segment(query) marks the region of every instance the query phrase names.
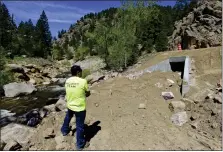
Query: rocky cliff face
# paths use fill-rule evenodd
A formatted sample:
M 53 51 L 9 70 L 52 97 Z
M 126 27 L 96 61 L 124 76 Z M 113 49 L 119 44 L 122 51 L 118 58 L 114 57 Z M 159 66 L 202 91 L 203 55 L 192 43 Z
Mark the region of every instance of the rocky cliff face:
M 169 49 L 172 50 L 177 50 L 177 45 L 181 43 L 182 49 L 190 49 L 203 48 L 222 45 L 221 44 L 222 38 L 222 2 L 218 0 L 199 0 L 197 4 L 197 7 L 185 17 L 182 20 L 175 22 L 175 29 L 172 35 L 169 39 Z

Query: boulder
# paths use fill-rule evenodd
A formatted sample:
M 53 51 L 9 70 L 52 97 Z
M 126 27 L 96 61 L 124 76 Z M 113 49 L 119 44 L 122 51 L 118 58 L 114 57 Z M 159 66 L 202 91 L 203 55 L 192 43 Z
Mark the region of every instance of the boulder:
M 162 95 L 165 100 L 173 99 L 174 97 L 173 93 L 171 92 L 162 92 Z
M 54 83 L 58 82 L 59 80 L 59 78 L 53 78 L 50 80 Z
M 169 79 L 167 79 L 167 83 L 170 88 L 175 82 L 173 80 Z
M 120 74 L 117 72 L 113 72 L 111 75 L 112 79 L 114 77 L 116 77 Z
M 8 141 L 3 150 L 6 151 L 15 151 L 21 149 L 19 148 L 23 148 L 22 147 L 18 142 L 14 140 L 9 140 L 11 141 Z
M 179 112 L 175 114 L 174 113 L 171 117 L 172 124 L 173 123 L 178 126 L 182 126 L 184 124 L 188 121 L 188 117 L 186 112 L 185 111 L 183 112 Z
M 3 151 L 3 150 L 6 145 L 7 144 L 3 141 L 1 141 L 0 144 L 0 150 Z
M 221 78 L 217 84 L 218 87 L 222 87 L 222 80 Z
M 24 68 L 24 73 L 26 73 L 26 74 L 30 72 L 31 72 L 31 70 L 26 68 Z
M 22 145 L 27 145 L 29 143 L 30 139 L 33 135 L 35 132 L 34 128 L 28 127 L 23 125 L 12 123 L 8 124 L 8 125 L 1 128 L 1 143 L 2 141 L 6 143 L 7 143 L 11 141 L 12 140 L 16 141 L 17 142 L 21 145 L 24 146 Z
M 39 109 L 33 109 L 23 115 L 18 117 L 17 118 L 17 122 L 22 124 L 27 125 L 31 127 L 34 127 L 40 123 L 42 119 L 40 115 Z
M 65 87 L 55 86 L 51 86 L 53 87 L 49 87 L 49 91 L 54 92 L 65 92 Z
M 217 95 L 214 96 L 214 102 L 221 104 L 222 104 L 222 96 L 217 94 Z
M 60 98 L 55 105 L 56 112 L 57 111 L 63 111 L 67 109 L 66 105 L 66 101 L 62 98 Z
M 10 83 L 3 86 L 3 87 L 5 94 L 6 97 L 15 97 L 21 94 L 27 94 L 25 95 L 29 94 L 33 93 L 33 92 L 38 90 L 32 85 L 34 84 L 29 83 L 21 82 L 23 83 L 19 83 L 13 82 L 15 83 Z
M 95 73 L 90 75 L 89 75 L 84 79 L 86 79 L 88 83 L 92 84 L 96 82 L 98 82 L 102 80 L 104 80 L 105 76 L 106 75 L 100 74 Z
M 214 98 L 212 93 L 209 93 L 206 97 L 205 99 L 213 99 Z
M 104 61 L 104 60 L 99 57 L 93 56 L 95 57 L 91 57 L 87 58 L 84 60 L 76 62 L 75 65 L 79 65 L 82 69 L 91 69 L 91 72 L 99 71 L 99 70 L 104 68 L 106 65 Z
M 29 65 L 25 65 L 23 66 L 29 69 L 36 68 L 36 65 L 32 64 L 27 64 Z
M 199 123 L 199 121 L 194 121 L 196 122 L 191 123 L 191 127 L 194 129 L 198 129 Z
M 171 111 L 176 113 L 177 112 L 181 112 L 185 110 L 185 103 L 181 101 L 171 101 L 169 105 L 169 108 Z
M 32 117 L 28 120 L 27 125 L 27 126 L 34 127 L 38 125 L 40 123 L 41 119 L 36 117 Z
M 213 122 L 211 125 L 212 128 L 215 129 L 219 126 L 218 125 L 216 122 Z
M 144 103 L 140 103 L 138 109 L 146 109 L 146 105 Z
M 17 122 L 17 117 L 13 116 L 7 116 L 5 117 L 0 119 L 0 127 L 1 127 L 13 122 Z
M 48 75 L 48 73 L 46 72 L 42 72 L 42 76 L 47 77 Z
M 41 84 L 45 85 L 49 85 L 50 84 L 49 80 L 48 82 L 44 82 Z
M 11 113 L 10 111 L 2 109 L 0 109 L 0 117 L 1 119 L 5 117 L 12 116 L 16 115 L 14 114 L 16 113 Z
M 21 74 L 20 75 L 19 73 L 18 78 L 22 80 L 29 81 L 31 79 L 28 77 L 29 76 L 24 73 Z
M 44 137 L 46 139 L 50 138 L 54 138 L 55 137 L 55 133 L 53 128 L 47 128 L 47 129 L 43 131 Z
M 172 80 L 170 79 L 167 79 L 168 83 L 172 84 L 176 83 Z
M 6 64 L 6 68 L 7 67 L 13 72 L 24 73 L 24 70 L 21 65 L 15 64 Z
M 56 110 L 55 105 L 53 104 L 45 106 L 42 108 L 46 110 L 49 112 L 55 112 Z
M 65 78 L 58 78 L 57 84 L 59 85 L 63 85 L 64 86 L 67 79 Z
M 29 82 L 34 85 L 35 83 L 36 85 L 36 81 L 34 79 L 30 79 Z
M 41 108 L 39 112 L 41 119 L 47 116 L 47 111 L 49 110 L 42 108 Z
M 191 115 L 190 120 L 193 121 L 199 118 L 199 114 L 195 112 L 192 112 Z
M 30 72 L 35 73 L 35 69 L 33 67 L 30 71 Z

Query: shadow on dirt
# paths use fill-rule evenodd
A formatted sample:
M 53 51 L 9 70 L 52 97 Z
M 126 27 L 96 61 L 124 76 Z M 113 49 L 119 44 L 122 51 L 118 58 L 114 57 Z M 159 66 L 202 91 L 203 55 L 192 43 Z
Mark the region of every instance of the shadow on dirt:
M 91 142 L 90 141 L 98 132 L 99 131 L 101 130 L 101 126 L 97 126 L 100 124 L 100 121 L 97 121 L 95 122 L 91 125 L 88 126 L 86 123 L 84 127 L 85 129 L 85 137 L 87 142 Z M 76 131 L 76 127 L 73 131 L 72 129 L 72 135 L 74 135 Z

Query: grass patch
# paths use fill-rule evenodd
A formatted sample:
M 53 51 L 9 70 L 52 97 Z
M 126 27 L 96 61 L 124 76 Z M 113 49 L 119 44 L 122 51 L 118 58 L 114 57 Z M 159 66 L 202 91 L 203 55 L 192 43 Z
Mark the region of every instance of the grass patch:
M 29 57 L 30 58 L 26 57 L 28 58 L 19 57 L 15 57 L 13 60 L 9 59 L 8 60 L 7 62 L 9 63 L 20 64 L 26 65 L 27 64 L 33 64 L 38 66 L 51 65 L 52 63 L 52 62 L 46 59 L 41 58 L 37 58 Z
M 84 78 L 91 74 L 90 70 L 88 69 L 84 69 L 82 72 L 82 78 Z
M 10 83 L 14 81 L 13 73 L 9 71 L 3 71 L 3 69 L 0 73 L 0 86 L 2 86 L 6 84 Z
M 62 65 L 66 67 L 70 67 L 71 65 L 71 63 L 67 60 L 63 60 L 61 63 Z

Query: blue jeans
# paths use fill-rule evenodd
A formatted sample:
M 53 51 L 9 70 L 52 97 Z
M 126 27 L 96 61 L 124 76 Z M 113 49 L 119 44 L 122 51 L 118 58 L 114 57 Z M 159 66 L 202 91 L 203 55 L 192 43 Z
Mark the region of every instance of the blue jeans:
M 86 140 L 85 142 L 84 131 L 84 123 L 86 115 L 86 111 L 76 112 L 69 109 L 68 110 L 65 117 L 63 125 L 61 129 L 61 131 L 63 135 L 67 135 L 68 134 L 70 130 L 69 125 L 70 121 L 74 114 L 76 118 L 76 135 L 77 145 L 76 143 L 77 148 L 83 148 L 85 146 Z

